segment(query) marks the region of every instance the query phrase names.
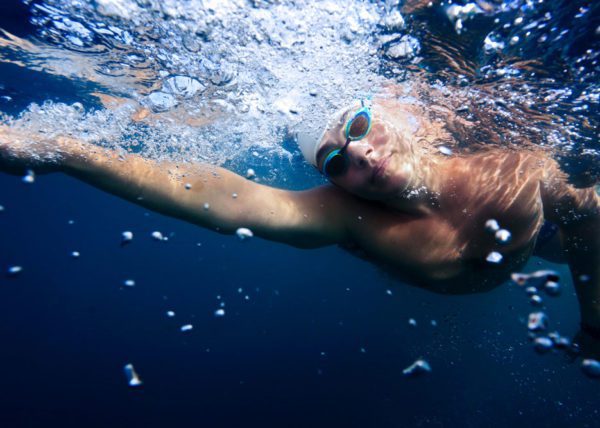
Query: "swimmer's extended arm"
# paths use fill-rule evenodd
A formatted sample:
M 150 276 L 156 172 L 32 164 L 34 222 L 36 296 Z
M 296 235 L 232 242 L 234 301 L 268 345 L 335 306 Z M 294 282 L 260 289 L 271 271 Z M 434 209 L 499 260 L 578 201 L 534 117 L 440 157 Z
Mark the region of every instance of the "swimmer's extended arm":
M 121 156 L 114 151 L 68 138 L 61 138 L 51 141 L 44 140 L 42 136 L 25 135 L 5 126 L 0 126 L 0 170 L 15 174 L 23 174 L 27 167 L 39 173 L 60 171 L 82 180 L 98 188 L 163 214 L 178 218 L 223 233 L 234 233 L 238 227 L 250 228 L 256 236 L 305 248 L 322 246 L 342 242 L 345 238 L 345 228 L 340 208 L 344 195 L 332 186 L 326 186 L 306 191 L 288 191 L 261 185 L 221 168 L 208 165 L 160 163 L 132 154 Z
M 89 145 L 74 144 L 66 153 L 61 170 L 98 188 L 163 214 L 174 217 L 223 233 L 234 233 L 238 227 L 250 228 L 256 236 L 305 248 L 334 244 L 343 241 L 344 228 L 340 218 L 335 216 L 342 196 L 332 187 L 322 187 L 307 191 L 289 191 L 258 184 L 222 168 L 199 164 L 158 163 L 136 155 L 119 156 L 116 152 Z
M 542 194 L 545 217 L 559 226 L 562 246 L 568 261 L 580 305 L 582 323 L 595 329 L 600 329 L 600 199 L 593 188 L 577 189 L 567 184 L 561 179 L 551 179 L 544 182 L 542 186 Z

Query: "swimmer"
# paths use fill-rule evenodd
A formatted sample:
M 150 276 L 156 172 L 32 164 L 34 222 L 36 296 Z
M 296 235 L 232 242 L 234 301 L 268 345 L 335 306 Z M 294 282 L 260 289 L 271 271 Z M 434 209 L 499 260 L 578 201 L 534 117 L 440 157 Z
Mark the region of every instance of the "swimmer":
M 600 200 L 593 187 L 578 189 L 568 184 L 557 163 L 541 150 L 511 150 L 492 148 L 469 154 L 455 154 L 434 147 L 439 126 L 412 106 L 384 96 L 369 102 L 361 101 L 347 107 L 332 117 L 327 125 L 309 124 L 310 132 L 297 135 L 300 148 L 307 161 L 328 179 L 330 184 L 303 191 L 283 190 L 259 184 L 222 168 L 208 165 L 155 162 L 133 154 L 126 155 L 65 137 L 46 142 L 42 136 L 24 136 L 5 126 L 0 128 L 0 170 L 21 174 L 29 168 L 37 173 L 62 172 L 144 207 L 221 233 L 232 234 L 240 227 L 249 228 L 256 236 L 302 248 L 339 245 L 386 268 L 411 283 L 439 293 L 458 294 L 490 290 L 508 279 L 510 273 L 519 270 L 533 253 L 539 233 L 545 221 L 557 225 L 563 254 L 569 264 L 579 302 L 583 330 L 600 344 Z M 501 228 L 510 231 L 510 239 L 497 239 L 486 223 L 493 218 Z M 53 156 L 34 156 L 21 142 L 33 139 L 40 151 L 52 151 Z

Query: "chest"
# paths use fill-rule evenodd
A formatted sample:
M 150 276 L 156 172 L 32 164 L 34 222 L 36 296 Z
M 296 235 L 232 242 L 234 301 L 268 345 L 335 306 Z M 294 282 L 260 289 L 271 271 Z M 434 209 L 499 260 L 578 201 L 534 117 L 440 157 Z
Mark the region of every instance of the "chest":
M 524 199 L 514 195 L 510 201 L 504 201 L 501 193 L 494 195 L 486 194 L 480 198 L 474 198 L 470 201 L 444 203 L 426 215 L 414 216 L 396 212 L 374 213 L 372 220 L 361 232 L 359 245 L 372 258 L 394 268 L 405 276 L 431 283 L 453 280 L 462 287 L 464 278 L 483 278 L 487 276 L 501 276 L 502 272 L 514 269 L 526 259 L 534 244 L 536 235 L 543 221 L 542 208 L 537 198 L 528 196 Z M 485 225 L 490 218 L 496 220 L 500 227 L 509 231 L 510 239 L 505 242 L 497 238 L 495 232 Z M 502 261 L 498 263 L 488 261 L 488 256 L 493 252 L 502 254 Z

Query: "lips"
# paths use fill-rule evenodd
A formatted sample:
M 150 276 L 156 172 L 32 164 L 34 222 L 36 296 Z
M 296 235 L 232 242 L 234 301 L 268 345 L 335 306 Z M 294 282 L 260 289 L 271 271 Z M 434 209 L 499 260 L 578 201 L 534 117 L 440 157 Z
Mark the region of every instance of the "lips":
M 373 182 L 380 180 L 384 175 L 390 160 L 391 156 L 391 154 L 382 159 L 374 166 L 374 170 L 371 179 L 372 183 Z

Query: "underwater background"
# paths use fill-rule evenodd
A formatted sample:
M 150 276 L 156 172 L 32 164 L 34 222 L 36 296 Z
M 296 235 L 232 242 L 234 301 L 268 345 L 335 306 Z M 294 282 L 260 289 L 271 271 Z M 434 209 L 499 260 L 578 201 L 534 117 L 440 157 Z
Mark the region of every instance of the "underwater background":
M 583 376 L 578 362 L 561 352 L 535 353 L 527 333 L 527 316 L 533 309 L 522 289 L 510 282 L 487 293 L 462 296 L 438 295 L 404 284 L 336 247 L 305 251 L 255 238 L 242 241 L 156 214 L 60 174 L 39 175 L 33 184 L 19 178 L 0 173 L 0 270 L 22 265 L 19 275 L 0 275 L 0 427 L 212 426 L 223 427 L 361 427 L 600 426 L 600 381 Z M 436 3 L 418 19 L 406 14 L 397 39 L 389 38 L 400 24 L 381 26 L 378 22 L 403 7 L 397 2 L 347 2 L 344 14 L 357 12 L 357 29 L 349 35 L 341 34 L 350 21 L 341 21 L 323 48 L 322 69 L 305 64 L 306 79 L 296 99 L 285 98 L 297 76 L 285 77 L 285 69 L 295 63 L 296 40 L 287 41 L 288 34 L 319 37 L 325 32 L 291 30 L 276 40 L 246 41 L 236 32 L 239 51 L 226 51 L 229 27 L 219 16 L 219 2 L 204 2 L 98 1 L 1 1 L 0 27 L 4 32 L 0 46 L 0 108 L 8 121 L 58 132 L 71 126 L 76 136 L 95 132 L 107 142 L 118 128 L 120 147 L 137 138 L 140 144 L 130 149 L 155 158 L 181 157 L 224 165 L 242 173 L 252 167 L 263 182 L 288 188 L 306 188 L 323 182 L 303 161 L 285 127 L 314 106 L 318 113 L 365 92 L 380 79 L 407 80 L 406 71 L 431 73 L 444 84 L 464 86 L 485 78 L 486 65 L 501 77 L 514 72 L 507 61 L 484 58 L 483 49 L 473 47 L 495 19 L 513 22 L 517 13 L 534 20 L 551 10 L 557 20 L 547 24 L 571 30 L 545 51 L 553 65 L 560 59 L 573 67 L 519 97 L 553 90 L 556 115 L 568 110 L 568 123 L 580 126 L 561 156 L 573 174 L 598 170 L 597 108 L 598 100 L 597 52 L 600 27 L 597 3 L 556 1 L 540 2 L 475 2 L 485 13 L 464 19 L 466 31 L 459 33 L 444 4 Z M 191 130 L 172 120 L 160 130 L 126 121 L 132 110 L 106 114 L 98 92 L 135 101 L 161 119 L 177 109 L 198 105 L 213 109 L 205 100 L 212 97 L 227 117 L 213 129 Z M 278 8 L 318 22 L 338 16 L 330 2 L 235 2 L 237 18 L 272 20 L 265 32 L 287 25 Z M 543 297 L 552 328 L 570 337 L 578 330 L 578 307 L 567 267 L 532 258 L 523 270 L 556 269 L 564 289 L 559 297 Z M 283 75 L 242 68 L 233 60 L 254 42 L 266 49 L 277 41 Z M 120 42 L 135 47 L 138 59 L 100 31 L 84 37 L 97 19 L 126 20 L 137 30 Z M 441 34 L 461 43 L 449 53 L 465 56 L 465 75 L 450 69 L 432 47 Z M 216 20 L 208 30 L 193 30 L 201 46 L 191 48 L 182 26 L 211 7 Z M 197 93 L 173 83 L 170 93 L 153 81 L 182 75 L 184 68 L 205 87 Z M 144 78 L 130 79 L 129 71 L 107 69 L 108 56 L 112 62 L 127 57 L 136 64 L 145 61 Z M 65 51 L 97 61 L 76 71 L 53 63 Z M 176 37 L 186 40 L 198 65 L 152 50 L 177 51 Z M 433 371 L 419 377 L 405 377 L 402 371 L 419 357 L 428 361 Z M 129 388 L 122 367 L 132 363 L 144 384 Z M 155 24 L 160 34 L 144 39 L 158 8 L 187 8 L 187 13 L 162 10 Z M 492 38 L 510 50 L 514 35 L 506 27 Z M 345 58 L 336 82 L 327 75 L 337 53 Z M 377 48 L 363 46 L 368 28 L 379 28 Z M 16 47 L 9 35 L 39 44 L 37 48 Z M 519 60 L 532 56 L 536 49 L 525 44 L 518 53 Z M 133 242 L 121 246 L 122 231 L 133 231 Z M 160 231 L 168 240 L 153 240 L 153 231 Z M 336 99 L 336 84 L 348 90 Z M 203 52 L 218 57 L 208 65 Z M 224 73 L 222 63 L 227 60 L 234 65 Z M 316 81 L 320 96 L 309 94 Z M 208 70 L 214 73 L 202 81 L 199 76 Z M 262 78 L 262 92 L 253 87 Z M 237 79 L 236 93 L 228 81 Z

